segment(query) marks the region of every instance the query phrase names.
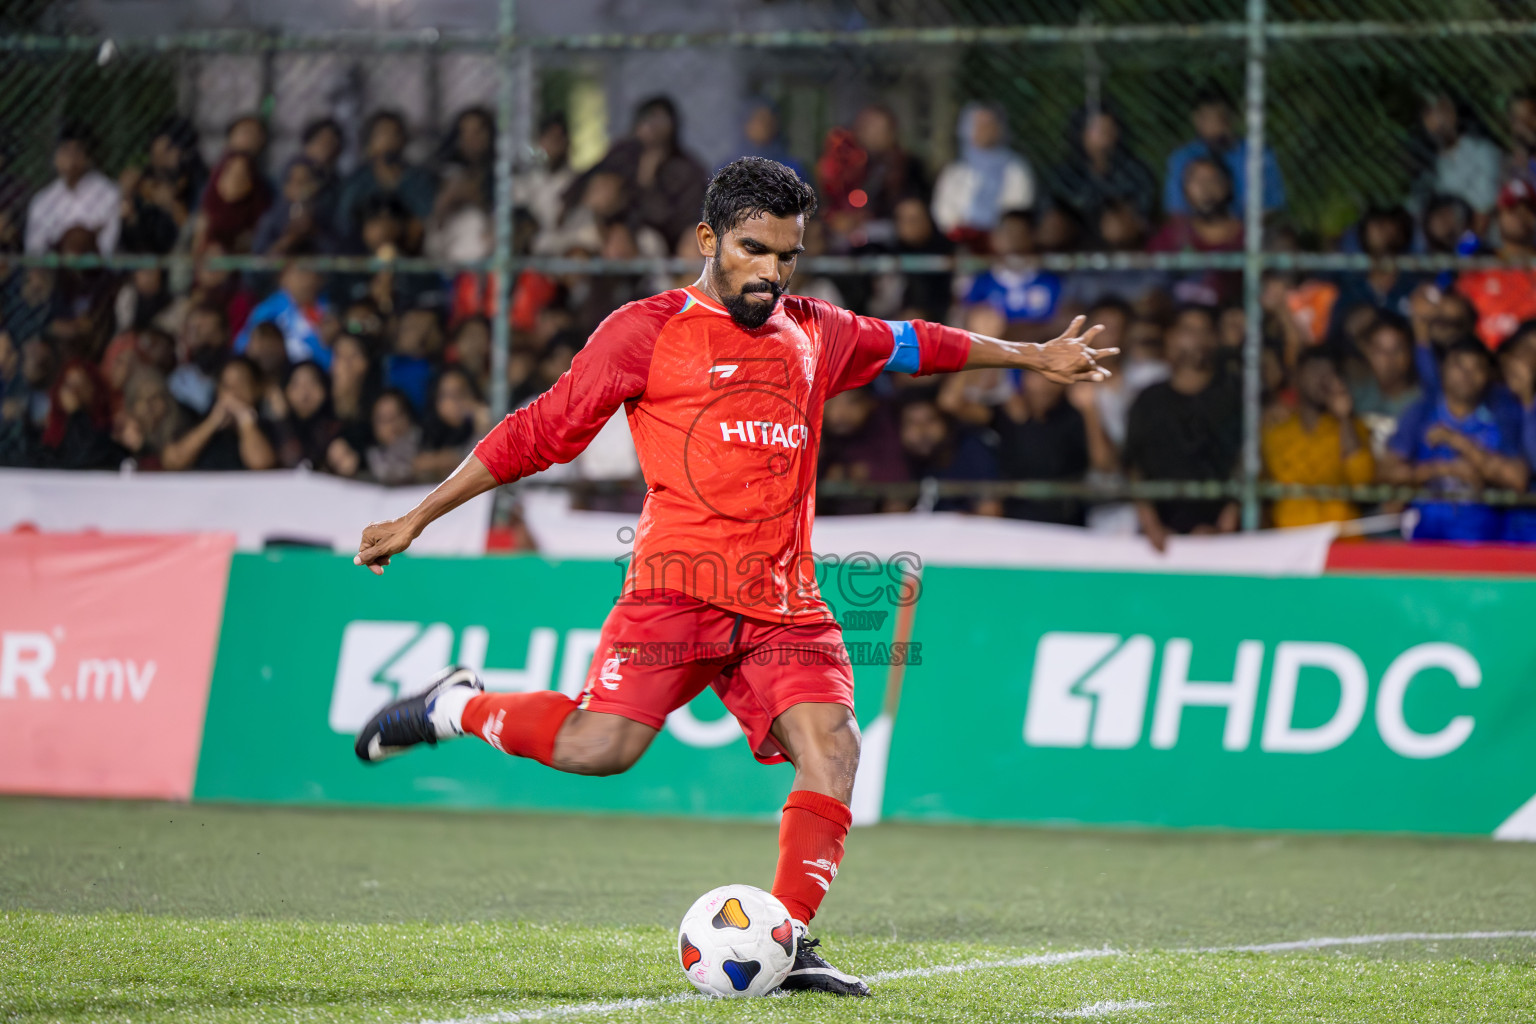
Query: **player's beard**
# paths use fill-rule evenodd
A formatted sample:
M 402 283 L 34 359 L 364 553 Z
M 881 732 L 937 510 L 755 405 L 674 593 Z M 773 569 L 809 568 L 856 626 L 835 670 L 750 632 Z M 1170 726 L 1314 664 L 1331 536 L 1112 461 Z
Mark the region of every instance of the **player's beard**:
M 722 266 L 721 258 L 717 253 L 710 266 L 716 293 L 720 295 L 727 311 L 736 324 L 750 330 L 762 327 L 771 316 L 784 292 L 782 287 L 771 282 L 760 281 L 744 286 L 739 290 L 733 291 L 729 289 Z M 765 303 L 749 300 L 746 295 L 771 293 L 773 302 Z

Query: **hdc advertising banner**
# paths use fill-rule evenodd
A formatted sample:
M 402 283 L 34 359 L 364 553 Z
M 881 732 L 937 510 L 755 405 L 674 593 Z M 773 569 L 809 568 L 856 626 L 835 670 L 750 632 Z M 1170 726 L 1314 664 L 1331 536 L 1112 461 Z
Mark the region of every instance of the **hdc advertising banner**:
M 234 555 L 227 607 L 194 796 L 206 800 L 488 806 L 752 817 L 776 816 L 792 783 L 793 768 L 756 763 L 740 729 L 711 690 L 673 714 L 640 763 L 625 775 L 607 778 L 575 777 L 499 753 L 473 736 L 374 765 L 360 763 L 353 753 L 353 736 L 381 704 L 419 687 L 442 666 L 457 663 L 477 668 L 491 691 L 560 690 L 575 697 L 584 685 L 603 620 L 620 590 L 623 568 L 614 562 L 549 560 L 527 556 L 488 559 L 400 558 L 380 578 L 330 553 L 292 551 Z M 891 667 L 890 644 L 902 577 L 886 578 L 882 564 L 860 565 L 846 584 L 834 568 L 822 587 L 855 653 L 854 671 L 860 720 L 876 727 Z
M 73 796 L 187 799 L 191 791 L 234 536 L 211 534 L 155 537 L 0 534 L 0 715 L 0 791 Z
M 884 801 L 886 817 L 1315 830 L 1380 830 L 1536 836 L 1536 581 L 1331 577 L 1288 579 L 929 569 L 916 611 L 914 639 L 922 643 L 922 663 L 909 669 L 893 735 Z
M 854 654 L 857 709 L 865 744 L 855 802 L 856 820 L 1010 821 L 1272 829 L 1410 831 L 1536 837 L 1536 581 L 1332 576 L 1286 579 L 924 567 L 915 592 L 905 574 L 913 565 L 847 559 L 822 582 Z M 473 738 L 370 766 L 355 761 L 351 738 L 373 709 L 454 661 L 480 668 L 490 689 L 579 691 L 622 574 L 615 563 L 519 557 L 491 559 L 402 558 L 379 579 L 330 554 L 292 551 L 235 557 L 194 796 L 198 799 L 479 806 L 758 817 L 776 814 L 791 781 L 791 769 L 756 764 L 735 724 L 709 691 L 675 714 L 635 770 L 609 779 L 571 777 L 499 754 Z

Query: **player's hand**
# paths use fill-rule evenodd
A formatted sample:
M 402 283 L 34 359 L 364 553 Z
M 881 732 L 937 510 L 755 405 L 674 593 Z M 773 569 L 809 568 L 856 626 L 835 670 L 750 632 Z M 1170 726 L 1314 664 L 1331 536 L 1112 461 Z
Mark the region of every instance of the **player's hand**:
M 1100 364 L 1097 360 L 1120 353 L 1118 348 L 1096 349 L 1092 347 L 1093 340 L 1103 329 L 1103 325 L 1093 325 L 1079 335 L 1086 318 L 1078 315 L 1062 335 L 1037 347 L 1038 365 L 1029 366 L 1051 380 L 1063 384 L 1104 381 L 1112 374 Z
M 406 550 L 417 536 L 417 532 L 403 516 L 397 519 L 370 524 L 363 532 L 358 554 L 354 556 L 354 564 L 367 567 L 377 575 L 382 575 L 392 556 Z

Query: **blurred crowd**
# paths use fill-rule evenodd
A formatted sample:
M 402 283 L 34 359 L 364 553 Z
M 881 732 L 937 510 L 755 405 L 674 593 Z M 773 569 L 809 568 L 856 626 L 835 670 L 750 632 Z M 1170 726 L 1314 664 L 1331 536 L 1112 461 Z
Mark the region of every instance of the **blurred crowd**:
M 353 138 L 333 119 L 307 125 L 297 155 L 273 167 L 265 122 L 253 115 L 231 122 L 208 167 L 205 142 L 185 120 L 167 120 L 126 168 L 99 168 L 89 125 L 66 125 L 57 137 L 51 182 L 27 182 L 0 164 L 0 465 L 83 469 L 226 470 L 296 467 L 393 484 L 442 480 L 489 426 L 492 320 L 507 315 L 513 339 L 506 380 L 516 406 L 552 385 L 597 323 L 623 302 L 693 281 L 696 274 L 519 274 L 503 315 L 493 274 L 397 271 L 320 273 L 292 259 L 325 254 L 474 262 L 492 254 L 496 131 L 488 110 L 469 107 L 425 158 L 401 114 L 376 111 Z M 821 479 L 856 482 L 1231 480 L 1241 455 L 1242 274 L 1120 270 L 1057 274 L 1041 268 L 1041 253 L 1236 253 L 1244 250 L 1246 145 L 1227 100 L 1208 92 L 1189 109 L 1189 138 L 1155 168 L 1136 156 L 1113 109 L 1084 109 L 1072 124 L 1068 160 L 1037 166 L 995 105 L 971 103 L 956 121 L 956 159 L 936 167 L 905 147 L 896 116 L 873 105 L 828 134 L 814 163 L 798 162 L 785 146 L 773 103 L 746 103 L 736 152 L 783 160 L 819 189 L 822 209 L 805 236 L 808 254 L 978 256 L 989 264 L 981 273 L 800 274 L 790 289 L 886 319 L 925 318 L 1024 342 L 1049 339 L 1080 312 L 1105 327 L 1097 344 L 1120 349 L 1109 382 L 1063 388 L 1030 373 L 979 371 L 926 380 L 892 374 L 826 404 Z M 1485 488 L 1526 491 L 1536 457 L 1536 271 L 1519 266 L 1459 273 L 1269 273 L 1262 282 L 1262 456 L 1266 480 L 1299 485 L 1403 484 L 1430 495 L 1403 511 L 1415 538 L 1536 540 L 1536 513 L 1467 502 Z M 572 168 L 566 121 L 548 116 L 514 174 L 513 251 L 574 259 L 699 256 L 693 232 L 710 170 L 682 144 L 676 106 L 659 96 L 637 107 L 629 131 L 591 168 Z M 1536 258 L 1536 92 L 1509 98 L 1506 125 L 1479 126 L 1449 94 L 1428 95 L 1412 133 L 1413 188 L 1396 204 L 1368 209 L 1343 236 L 1307 245 L 1378 256 L 1430 253 Z M 1145 534 L 1160 547 L 1169 535 L 1236 530 L 1237 504 L 1216 499 L 1131 503 L 935 497 L 918 505 Z M 192 254 L 187 271 L 20 268 L 3 257 L 4 253 Z M 1261 153 L 1266 250 L 1298 251 L 1279 160 Z M 621 423 L 563 473 L 584 480 L 632 477 L 639 472 Z M 1336 498 L 1288 497 L 1267 506 L 1268 522 L 1284 527 L 1357 517 L 1363 509 Z M 822 513 L 905 511 L 913 502 L 831 495 L 817 502 Z M 215 270 L 201 258 L 233 254 L 277 257 L 270 272 Z

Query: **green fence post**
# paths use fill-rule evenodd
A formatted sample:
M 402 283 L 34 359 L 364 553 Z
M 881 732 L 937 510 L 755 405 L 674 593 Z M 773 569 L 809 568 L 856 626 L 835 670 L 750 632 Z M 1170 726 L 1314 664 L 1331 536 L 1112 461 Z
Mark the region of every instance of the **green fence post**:
M 496 187 L 494 245 L 491 274 L 494 282 L 490 399 L 493 416 L 498 419 L 509 412 L 510 398 L 507 376 L 510 348 L 510 309 L 512 277 L 512 185 L 515 144 L 514 130 L 516 70 L 515 63 L 515 0 L 500 0 L 497 57 L 497 148 L 495 166 Z
M 1259 527 L 1260 511 L 1258 483 L 1261 471 L 1260 438 L 1262 311 L 1260 302 L 1263 261 L 1263 171 L 1265 79 L 1265 0 L 1248 0 L 1248 50 L 1246 87 L 1247 152 L 1246 168 L 1244 303 L 1246 328 L 1243 357 L 1243 439 L 1241 464 L 1242 522 L 1243 530 L 1255 530 Z

